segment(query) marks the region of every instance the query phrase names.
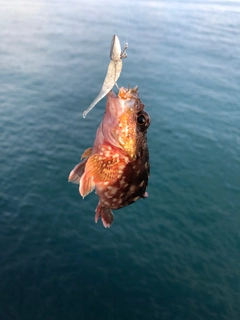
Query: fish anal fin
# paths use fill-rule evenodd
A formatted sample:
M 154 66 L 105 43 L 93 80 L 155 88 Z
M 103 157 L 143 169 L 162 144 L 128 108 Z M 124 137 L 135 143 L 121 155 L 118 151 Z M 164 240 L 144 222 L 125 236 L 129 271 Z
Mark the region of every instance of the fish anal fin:
M 87 158 L 85 157 L 90 157 L 92 154 L 92 147 L 91 147 L 87 149 L 86 149 L 82 155 L 81 158 L 82 159 Z
M 114 216 L 110 208 L 105 207 L 99 202 L 97 207 L 96 209 L 95 220 L 96 224 L 100 216 L 101 217 L 103 225 L 105 228 L 109 228 L 113 222 L 114 218 Z
M 68 181 L 74 183 L 79 184 L 81 178 L 84 172 L 87 160 L 86 158 L 85 160 L 84 160 L 75 166 L 73 170 L 70 173 L 68 179 Z

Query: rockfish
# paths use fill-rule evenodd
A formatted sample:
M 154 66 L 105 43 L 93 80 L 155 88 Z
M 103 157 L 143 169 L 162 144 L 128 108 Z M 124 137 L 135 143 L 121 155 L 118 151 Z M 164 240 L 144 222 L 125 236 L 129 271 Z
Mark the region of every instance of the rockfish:
M 73 183 L 79 184 L 79 190 L 80 194 L 83 198 L 95 189 L 96 193 L 100 199 L 95 211 L 95 223 L 101 217 L 104 227 L 110 227 L 114 218 L 112 211 L 128 205 L 136 201 L 141 198 L 146 198 L 148 195 L 146 191 L 150 170 L 149 159 L 149 155 L 147 143 L 147 130 L 150 124 L 150 117 L 144 110 L 144 105 L 138 97 L 138 87 L 128 89 L 121 87 L 117 97 L 112 90 L 108 93 L 107 98 L 106 110 L 102 121 L 97 131 L 93 147 L 86 149 L 82 156 L 83 161 L 76 165 L 69 175 L 69 181 Z

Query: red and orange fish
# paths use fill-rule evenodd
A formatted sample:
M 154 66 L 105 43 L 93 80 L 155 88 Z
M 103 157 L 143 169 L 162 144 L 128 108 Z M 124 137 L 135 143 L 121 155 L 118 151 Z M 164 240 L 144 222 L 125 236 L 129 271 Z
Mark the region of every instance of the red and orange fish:
M 141 198 L 146 198 L 148 195 L 146 191 L 150 170 L 149 159 L 149 155 L 147 143 L 147 130 L 150 124 L 150 117 L 144 110 L 144 105 L 141 101 L 138 95 L 138 87 L 128 89 L 121 87 L 117 97 L 113 91 L 108 92 L 106 110 L 102 121 L 97 131 L 95 141 L 93 147 L 86 149 L 82 156 L 83 160 L 72 170 L 69 176 L 69 181 L 75 183 L 79 184 L 79 190 L 80 194 L 83 198 L 95 189 L 96 193 L 100 199 L 96 209 L 95 222 L 101 217 L 104 227 L 110 227 L 114 218 L 112 211 L 128 205 L 136 201 Z

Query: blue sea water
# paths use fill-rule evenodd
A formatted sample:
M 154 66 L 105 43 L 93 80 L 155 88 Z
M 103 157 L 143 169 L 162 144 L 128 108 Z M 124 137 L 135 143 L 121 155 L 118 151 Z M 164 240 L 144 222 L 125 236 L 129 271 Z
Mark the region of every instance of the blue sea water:
M 195 1 L 152 1 L 24 0 L 0 0 L 0 6 L 0 273 L 0 320 L 128 319 L 199 320 L 240 320 L 240 1 L 203 0 Z M 151 163 L 151 174 L 148 190 L 149 198 L 115 212 L 115 221 L 110 229 L 104 229 L 100 220 L 96 225 L 94 219 L 97 197 L 93 192 L 82 201 L 77 186 L 67 183 L 68 175 L 85 149 L 91 146 L 105 108 L 104 99 L 83 119 L 82 114 L 100 90 L 109 62 L 109 47 L 113 33 L 117 34 L 122 42 L 129 41 L 128 58 L 124 61 L 119 86 L 139 86 L 140 97 L 152 119 L 148 134 Z

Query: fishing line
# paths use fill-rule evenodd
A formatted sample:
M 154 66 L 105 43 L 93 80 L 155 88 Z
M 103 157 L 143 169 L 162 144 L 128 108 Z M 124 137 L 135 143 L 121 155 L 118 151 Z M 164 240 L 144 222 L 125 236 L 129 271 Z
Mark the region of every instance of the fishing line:
M 127 16 L 126 29 L 125 33 L 126 31 L 126 38 L 125 36 L 126 41 L 124 43 L 124 47 L 122 52 L 121 53 L 121 58 L 123 59 L 127 57 L 127 53 L 126 51 L 128 47 L 129 30 L 130 16 L 130 6 L 128 1 L 127 12 Z
M 130 3 L 128 0 L 127 13 L 127 20 L 126 35 L 126 40 L 124 44 L 125 45 L 129 46 L 128 45 L 129 31 L 130 15 Z

